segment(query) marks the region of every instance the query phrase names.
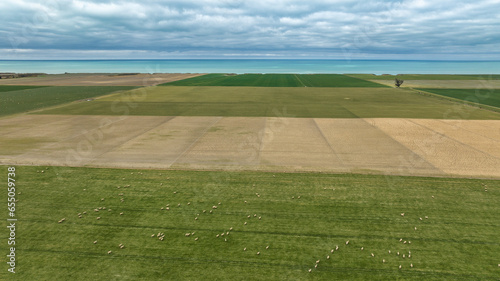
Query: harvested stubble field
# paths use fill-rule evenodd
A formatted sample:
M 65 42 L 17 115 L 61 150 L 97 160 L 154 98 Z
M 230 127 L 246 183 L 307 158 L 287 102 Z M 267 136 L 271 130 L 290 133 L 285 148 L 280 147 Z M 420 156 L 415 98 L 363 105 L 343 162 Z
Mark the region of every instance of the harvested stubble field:
M 500 120 L 449 120 L 382 118 L 329 119 L 321 118 L 231 117 L 109 116 L 49 115 L 25 115 L 18 117 L 0 120 L 4 135 L 0 141 L 0 164 L 21 164 L 145 168 L 158 168 L 299 171 L 356 172 L 404 175 L 462 176 L 500 178 L 500 131 L 490 129 L 500 127 Z
M 10 79 L 0 79 L 0 85 L 20 85 L 51 86 L 140 86 L 142 87 L 155 85 L 184 79 L 198 76 L 204 74 L 178 74 L 174 73 L 136 74 L 102 74 L 80 73 L 74 74 L 51 74 L 34 77 L 29 77 Z
M 10 280 L 157 280 L 161 279 L 178 280 L 328 280 L 339 279 L 362 280 L 420 280 L 497 279 L 500 247 L 498 218 L 500 194 L 499 181 L 486 180 L 350 175 L 283 173 L 166 171 L 17 166 L 16 170 L 18 195 L 17 212 L 20 221 L 17 231 L 17 273 L 9 276 Z M 6 271 L 1 271 L 0 279 L 6 278 Z M 5 191 L 0 198 L 6 202 Z

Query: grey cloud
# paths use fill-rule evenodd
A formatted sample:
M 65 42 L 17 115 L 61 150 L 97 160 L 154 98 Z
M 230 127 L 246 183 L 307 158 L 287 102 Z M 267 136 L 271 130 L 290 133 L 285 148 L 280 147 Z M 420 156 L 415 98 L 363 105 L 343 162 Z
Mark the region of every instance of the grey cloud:
M 378 0 L 360 1 L 339 0 L 335 1 L 321 0 L 300 1 L 292 0 L 267 1 L 263 0 L 245 1 L 233 0 L 137 1 L 130 0 L 114 1 L 92 1 L 88 0 L 60 1 L 14 1 L 1 1 L 0 36 L 9 39 L 0 41 L 0 49 L 17 49 L 42 50 L 89 51 L 123 50 L 123 54 L 145 54 L 181 53 L 206 55 L 257 54 L 291 56 L 299 54 L 318 56 L 330 53 L 341 54 L 345 52 L 373 55 L 388 54 L 417 55 L 447 54 L 452 55 L 481 53 L 500 58 L 499 47 L 499 17 L 500 3 L 496 1 L 480 0 L 475 2 L 442 0 L 438 2 L 425 0 L 387 1 Z

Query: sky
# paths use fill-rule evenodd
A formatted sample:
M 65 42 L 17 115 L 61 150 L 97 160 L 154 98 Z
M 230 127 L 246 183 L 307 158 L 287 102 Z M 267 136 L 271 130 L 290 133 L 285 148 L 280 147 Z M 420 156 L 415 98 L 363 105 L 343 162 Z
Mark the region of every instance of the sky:
M 98 1 L 90 0 L 1 0 L 0 5 L 0 59 L 221 59 L 255 59 L 259 58 L 284 59 L 387 59 L 430 60 L 500 60 L 500 0 L 442 0 L 438 1 L 418 0 L 366 0 L 362 1 L 336 0 L 170 0 L 137 1 L 133 0 Z

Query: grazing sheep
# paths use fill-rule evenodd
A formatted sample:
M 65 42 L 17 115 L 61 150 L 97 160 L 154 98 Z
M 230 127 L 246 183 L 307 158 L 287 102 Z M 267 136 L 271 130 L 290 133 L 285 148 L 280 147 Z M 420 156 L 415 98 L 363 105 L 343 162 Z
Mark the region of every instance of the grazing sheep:
M 198 220 L 198 217 L 195 217 L 195 220 Z
M 330 256 L 328 254 L 327 259 L 330 259 Z
M 405 254 L 403 254 L 402 257 L 405 258 Z
M 155 236 L 155 234 L 152 234 L 151 237 L 154 238 Z
M 371 256 L 374 257 L 374 253 L 371 253 Z
M 398 257 L 400 254 L 398 251 L 397 253 Z
M 399 265 L 399 269 L 403 268 L 401 267 L 403 266 Z
M 417 227 L 414 227 L 415 232 L 417 229 Z
M 317 260 L 316 263 L 317 264 L 321 261 L 319 260 Z
M 312 269 L 309 269 L 308 272 L 311 273 L 312 271 Z
M 301 196 L 299 196 L 297 197 L 299 200 Z
M 120 212 L 120 215 L 123 215 L 123 212 Z
M 261 220 L 261 219 L 260 215 L 258 219 Z
M 339 249 L 338 244 L 335 249 L 336 250 L 338 250 Z
M 246 251 L 248 249 L 246 247 L 242 250 Z
M 188 202 L 187 205 L 190 205 L 192 203 Z
M 410 264 L 410 267 L 413 268 L 413 264 Z
M 247 225 L 247 222 L 244 222 L 244 225 Z
M 193 240 L 197 241 L 198 239 L 198 237 Z
M 233 227 L 229 227 L 231 228 L 228 230 L 232 231 L 233 229 Z
M 349 240 L 347 240 L 345 244 L 348 245 L 349 244 Z
M 257 252 L 257 255 L 260 255 L 260 252 Z
M 404 218 L 405 213 L 401 213 L 401 217 L 402 215 Z
M 219 234 L 218 235 L 217 233 L 216 238 L 219 238 Z
M 100 217 L 97 217 L 97 220 L 100 220 Z
M 269 249 L 269 246 L 266 246 L 266 250 Z
M 252 216 L 248 215 L 247 218 L 250 218 Z
M 335 251 L 332 249 L 331 252 L 332 253 Z
M 389 255 L 391 252 L 391 250 L 388 250 Z
M 97 244 L 97 240 L 92 243 Z
M 384 258 L 382 261 L 384 264 L 386 262 Z
M 316 264 L 315 267 L 316 269 L 318 266 L 318 264 Z
M 83 214 L 86 214 L 86 211 L 84 211 Z
M 112 253 L 111 249 L 109 252 L 108 250 L 108 254 L 111 254 Z
M 420 218 L 418 219 L 422 221 L 423 220 L 421 216 Z
M 365 250 L 363 249 L 365 248 L 361 247 L 361 251 Z
M 227 239 L 225 237 L 224 241 L 227 242 Z
M 186 233 L 185 236 L 187 237 L 191 235 L 190 233 Z

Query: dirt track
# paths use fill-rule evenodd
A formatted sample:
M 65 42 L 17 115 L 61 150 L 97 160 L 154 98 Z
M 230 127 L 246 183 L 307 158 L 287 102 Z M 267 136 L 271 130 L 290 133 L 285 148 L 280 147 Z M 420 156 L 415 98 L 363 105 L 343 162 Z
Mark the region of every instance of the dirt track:
M 297 171 L 360 172 L 403 175 L 490 177 L 500 178 L 500 121 L 408 119 L 345 119 L 238 117 L 175 117 L 23 115 L 0 119 L 0 164 L 26 164 L 136 168 L 231 169 Z
M 46 75 L 42 77 L 31 77 L 8 79 L 0 79 L 0 85 L 19 85 L 42 86 L 151 86 L 184 79 L 197 76 L 204 74 L 188 74 L 162 73 L 159 74 L 137 74 L 133 75 L 101 74 L 58 74 Z

